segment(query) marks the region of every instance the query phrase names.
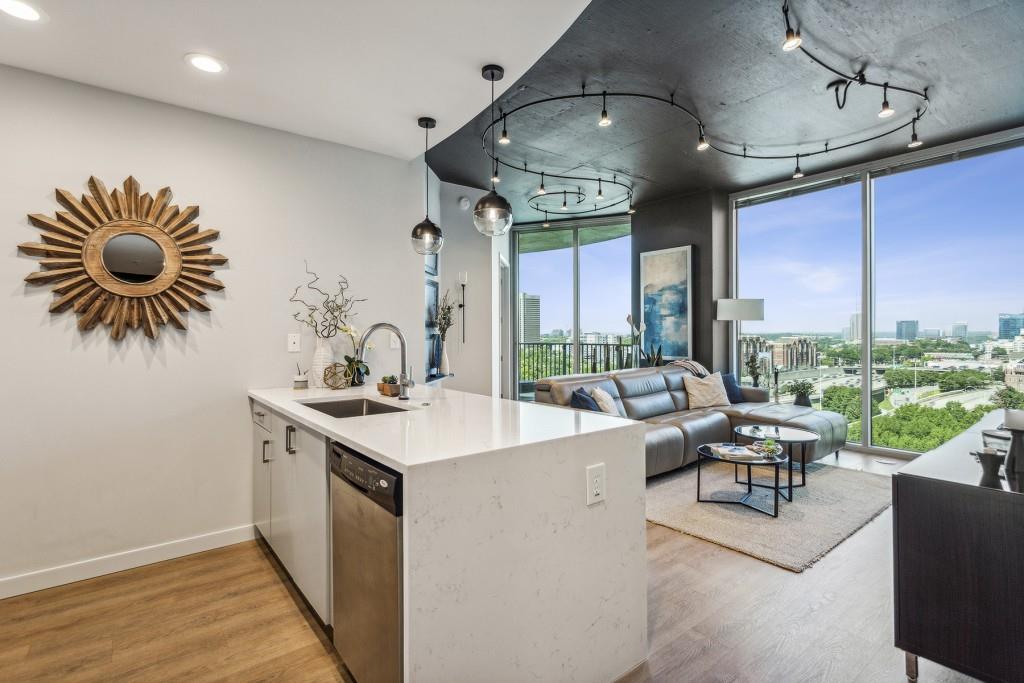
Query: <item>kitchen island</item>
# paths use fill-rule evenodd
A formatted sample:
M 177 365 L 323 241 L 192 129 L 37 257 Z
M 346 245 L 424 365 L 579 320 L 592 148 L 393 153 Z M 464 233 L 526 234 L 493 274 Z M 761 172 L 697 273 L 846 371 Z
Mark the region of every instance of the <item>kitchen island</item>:
M 281 526 L 286 537 L 279 544 L 297 569 L 286 568 L 325 624 L 331 625 L 331 551 L 328 449 L 333 442 L 394 470 L 403 479 L 401 530 L 402 678 L 407 681 L 554 680 L 613 681 L 644 661 L 647 649 L 643 425 L 618 417 L 500 399 L 433 387 L 414 387 L 408 401 L 381 397 L 372 386 L 339 391 L 275 389 L 249 391 L 254 423 L 254 506 L 257 528 L 280 556 L 273 541 Z M 367 398 L 399 411 L 354 417 L 332 417 L 314 408 L 318 402 Z M 603 464 L 605 475 L 596 502 L 588 506 L 589 466 Z M 294 489 L 279 506 L 277 477 Z M 303 462 L 293 471 L 260 471 L 262 467 L 290 468 L 292 462 Z

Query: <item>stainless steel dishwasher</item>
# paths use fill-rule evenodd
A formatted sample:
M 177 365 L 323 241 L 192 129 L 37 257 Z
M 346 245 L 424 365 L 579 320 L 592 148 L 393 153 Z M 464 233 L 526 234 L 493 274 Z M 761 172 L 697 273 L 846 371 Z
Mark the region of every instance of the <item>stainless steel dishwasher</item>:
M 333 629 L 335 646 L 349 671 L 358 683 L 395 683 L 401 681 L 403 668 L 402 619 L 403 600 L 402 543 L 402 474 L 334 442 L 331 451 Z

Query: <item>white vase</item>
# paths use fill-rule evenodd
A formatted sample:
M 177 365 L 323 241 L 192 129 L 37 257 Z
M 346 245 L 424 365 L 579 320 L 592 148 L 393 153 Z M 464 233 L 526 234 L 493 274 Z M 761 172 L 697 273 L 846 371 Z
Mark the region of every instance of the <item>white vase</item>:
M 323 388 L 326 386 L 323 381 L 324 373 L 327 367 L 334 363 L 334 354 L 330 339 L 317 337 L 315 348 L 309 373 L 309 386 L 312 388 Z
M 449 360 L 448 358 L 446 341 L 442 341 L 441 348 L 440 361 L 438 369 L 438 373 L 441 377 L 450 374 Z

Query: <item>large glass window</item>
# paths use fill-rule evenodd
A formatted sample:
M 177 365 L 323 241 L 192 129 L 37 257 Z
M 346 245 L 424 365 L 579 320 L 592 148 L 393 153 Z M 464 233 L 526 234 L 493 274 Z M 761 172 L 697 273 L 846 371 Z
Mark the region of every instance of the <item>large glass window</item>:
M 570 225 L 566 227 L 518 231 L 514 233 L 516 290 L 515 348 L 517 355 L 517 397 L 532 401 L 536 381 L 544 377 L 577 372 L 594 372 L 630 367 L 635 360 L 625 316 L 630 312 L 631 287 L 630 223 L 620 222 L 595 225 Z
M 780 404 L 793 401 L 797 382 L 809 381 L 813 406 L 842 413 L 850 423 L 849 441 L 912 452 L 930 451 L 1004 407 L 1024 407 L 1024 230 L 1024 198 L 1019 191 L 1024 147 L 1016 147 L 865 173 L 837 181 L 823 189 L 803 188 L 779 196 L 736 201 L 737 297 L 765 299 L 765 321 L 743 323 L 738 338 L 742 380 L 750 384 L 752 367 Z M 862 215 L 863 197 L 870 197 L 871 215 Z M 870 301 L 860 301 L 865 284 L 872 295 Z M 865 320 L 872 320 L 866 341 L 862 339 Z M 864 283 L 863 271 L 869 266 L 871 275 Z
M 1024 404 L 1024 336 L 1024 238 L 1024 198 L 1020 194 L 1024 148 L 1018 148 L 881 176 L 873 180 L 875 261 L 875 330 L 871 341 L 876 385 L 884 395 L 880 415 L 873 419 L 871 444 L 917 452 L 929 451 L 973 425 L 998 406 Z
M 806 390 L 812 405 L 843 413 L 855 434 L 860 421 L 861 391 L 860 341 L 861 239 L 862 229 L 860 184 L 854 180 L 845 184 L 745 206 L 737 210 L 738 250 L 738 296 L 765 300 L 765 321 L 740 323 L 741 380 L 746 384 L 753 384 L 752 368 L 759 372 L 758 385 L 770 388 L 773 400 L 793 404 L 800 389 Z

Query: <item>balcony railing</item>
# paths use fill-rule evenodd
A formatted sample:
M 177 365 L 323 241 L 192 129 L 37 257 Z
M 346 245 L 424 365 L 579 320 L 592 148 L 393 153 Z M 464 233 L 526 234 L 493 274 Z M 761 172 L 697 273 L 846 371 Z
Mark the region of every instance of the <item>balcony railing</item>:
M 630 344 L 586 343 L 579 344 L 580 358 L 580 365 L 577 369 L 573 364 L 573 344 L 568 342 L 526 342 L 518 344 L 519 366 L 519 390 L 521 398 L 530 398 L 534 391 L 535 381 L 546 377 L 574 373 L 595 373 L 637 367 L 639 354 L 636 346 Z

